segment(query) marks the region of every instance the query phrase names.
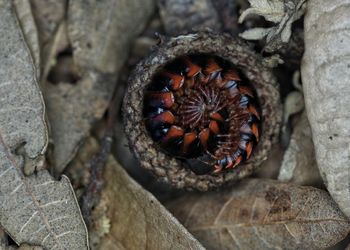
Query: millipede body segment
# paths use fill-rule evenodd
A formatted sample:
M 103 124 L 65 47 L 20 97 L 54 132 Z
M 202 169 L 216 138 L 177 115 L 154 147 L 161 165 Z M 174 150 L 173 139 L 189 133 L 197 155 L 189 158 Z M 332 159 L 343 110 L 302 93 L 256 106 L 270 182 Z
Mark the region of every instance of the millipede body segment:
M 218 173 L 224 170 L 231 169 L 250 158 L 255 147 L 260 139 L 262 114 L 256 91 L 247 78 L 230 62 L 218 56 L 207 54 L 188 54 L 176 58 L 159 69 L 145 89 L 143 104 L 143 114 L 147 130 L 154 141 L 158 144 L 160 149 L 173 156 L 188 162 L 191 169 L 196 173 Z

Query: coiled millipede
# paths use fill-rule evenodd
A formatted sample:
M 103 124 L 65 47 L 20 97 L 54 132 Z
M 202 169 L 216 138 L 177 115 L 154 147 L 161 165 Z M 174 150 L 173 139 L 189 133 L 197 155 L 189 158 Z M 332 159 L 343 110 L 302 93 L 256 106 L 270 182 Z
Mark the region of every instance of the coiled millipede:
M 259 131 L 261 115 L 255 90 L 242 77 L 232 64 L 216 56 L 200 54 L 179 57 L 164 66 L 158 73 L 154 75 L 153 80 L 146 89 L 144 101 L 144 113 L 146 126 L 152 137 L 168 153 L 175 156 L 185 158 L 199 158 L 202 162 L 211 166 L 211 172 L 216 173 L 233 168 L 250 157 L 254 146 L 259 140 Z
M 124 125 L 130 148 L 143 167 L 150 170 L 162 180 L 170 183 L 179 188 L 206 190 L 236 181 L 249 175 L 266 159 L 271 147 L 278 135 L 282 116 L 278 86 L 272 72 L 262 64 L 261 57 L 251 50 L 242 40 L 234 38 L 226 34 L 217 34 L 210 32 L 200 32 L 195 34 L 186 35 L 164 40 L 150 55 L 138 64 L 129 79 L 129 85 L 124 98 L 123 109 Z

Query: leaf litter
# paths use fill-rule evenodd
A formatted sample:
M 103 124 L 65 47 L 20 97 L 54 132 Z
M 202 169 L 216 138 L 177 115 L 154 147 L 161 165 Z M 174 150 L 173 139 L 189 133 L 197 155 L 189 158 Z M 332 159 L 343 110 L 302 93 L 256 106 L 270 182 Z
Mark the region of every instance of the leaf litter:
M 35 27 L 26 24 L 33 24 L 33 20 L 30 16 L 30 12 L 23 13 L 18 7 L 15 12 L 13 1 L 1 0 L 0 5 L 0 60 L 3 67 L 0 68 L 1 90 L 0 100 L 2 117 L 0 123 L 0 224 L 17 244 L 28 243 L 42 246 L 46 249 L 88 249 L 86 228 L 81 216 L 74 192 L 67 177 L 63 176 L 60 181 L 54 180 L 46 170 L 37 171 L 37 166 L 33 164 L 28 173 L 36 172 L 28 177 L 24 173 L 24 165 L 37 159 L 41 159 L 45 152 L 48 140 L 43 99 L 37 81 L 37 72 L 24 36 Z M 21 152 L 23 156 L 14 155 L 14 152 Z M 16 13 L 21 17 L 21 25 L 17 18 Z M 21 26 L 25 30 L 22 34 Z
M 268 28 L 258 27 L 247 30 L 240 34 L 241 37 L 247 40 L 258 40 L 265 39 L 265 45 L 264 50 L 268 52 L 273 52 L 282 48 L 289 40 L 292 34 L 292 24 L 302 16 L 305 12 L 306 0 L 248 0 L 251 5 L 251 7 L 242 12 L 241 16 L 239 18 L 239 22 L 241 23 L 250 15 L 259 15 L 264 17 L 268 21 L 275 23 L 275 26 L 269 27 Z
M 346 217 L 340 210 L 332 199 L 325 191 L 310 187 L 304 187 L 281 183 L 273 180 L 255 179 L 247 179 L 224 191 L 201 194 L 191 194 L 170 202 L 167 206 L 192 234 L 208 249 L 323 249 L 333 245 L 344 238 L 350 231 L 350 223 Z

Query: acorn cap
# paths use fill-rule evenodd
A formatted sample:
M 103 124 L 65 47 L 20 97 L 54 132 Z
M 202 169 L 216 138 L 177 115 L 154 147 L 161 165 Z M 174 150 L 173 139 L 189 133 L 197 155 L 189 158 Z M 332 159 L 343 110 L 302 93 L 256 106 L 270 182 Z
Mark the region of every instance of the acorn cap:
M 154 48 L 151 54 L 137 65 L 130 77 L 128 82 L 129 86 L 125 95 L 123 105 L 123 114 L 125 130 L 129 141 L 129 145 L 142 167 L 150 170 L 163 181 L 171 184 L 178 188 L 194 189 L 204 191 L 233 183 L 252 174 L 267 157 L 273 143 L 277 142 L 282 116 L 282 109 L 277 82 L 270 69 L 262 65 L 262 57 L 254 52 L 244 41 L 238 38 L 234 38 L 227 34 L 222 34 L 211 32 L 201 32 L 194 34 L 183 35 L 173 38 L 163 38 L 160 44 Z M 167 154 L 160 150 L 159 145 L 153 141 L 145 125 L 143 111 L 144 89 L 152 80 L 153 75 L 166 64 L 180 56 L 200 53 L 213 54 L 231 62 L 240 70 L 254 87 L 257 93 L 262 113 L 262 123 L 260 140 L 249 159 L 245 162 L 230 170 L 215 174 L 198 175 L 191 171 L 184 161 Z

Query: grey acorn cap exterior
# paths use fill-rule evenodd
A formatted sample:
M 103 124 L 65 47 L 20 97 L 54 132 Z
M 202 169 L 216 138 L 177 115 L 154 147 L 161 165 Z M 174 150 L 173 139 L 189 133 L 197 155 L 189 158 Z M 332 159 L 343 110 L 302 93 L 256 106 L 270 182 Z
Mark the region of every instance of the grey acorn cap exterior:
M 210 32 L 199 32 L 199 33 L 184 35 L 173 38 L 165 39 L 158 46 L 154 48 L 150 55 L 138 64 L 129 78 L 127 91 L 124 97 L 123 108 L 123 115 L 125 131 L 129 141 L 129 145 L 142 167 L 152 171 L 161 180 L 171 184 L 178 188 L 184 188 L 188 190 L 196 190 L 205 191 L 233 183 L 252 174 L 267 157 L 273 143 L 277 141 L 282 117 L 282 110 L 277 82 L 270 69 L 263 66 L 261 56 L 257 54 L 242 40 L 229 35 Z M 146 129 L 143 116 L 143 103 L 144 89 L 151 81 L 153 75 L 168 62 L 183 54 L 204 53 L 214 54 L 232 62 L 248 79 L 256 89 L 262 111 L 262 130 L 260 140 L 249 160 L 232 169 L 219 174 L 197 175 L 190 170 L 182 161 L 166 154 L 159 149 L 159 145 L 153 141 Z

